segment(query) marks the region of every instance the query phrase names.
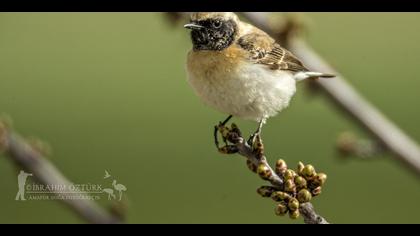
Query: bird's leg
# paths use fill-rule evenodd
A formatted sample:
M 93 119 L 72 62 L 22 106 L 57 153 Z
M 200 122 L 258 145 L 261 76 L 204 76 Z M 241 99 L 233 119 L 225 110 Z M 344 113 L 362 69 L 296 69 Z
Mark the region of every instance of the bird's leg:
M 259 122 L 257 130 L 252 134 L 248 140 L 248 144 L 252 146 L 252 148 L 253 146 L 254 148 L 257 143 L 257 137 L 259 140 L 260 134 L 261 136 L 262 127 L 265 122 L 265 119 L 261 119 Z
M 222 122 L 218 122 L 220 123 L 214 127 L 214 139 L 216 147 L 217 148 L 219 152 L 226 154 L 232 154 L 237 152 L 238 151 L 235 145 L 229 145 L 227 141 L 229 133 L 232 131 L 231 129 L 225 126 L 229 120 L 234 116 L 230 115 Z M 218 136 L 218 132 L 220 132 L 222 137 L 225 144 L 225 146 L 221 147 L 219 145 Z

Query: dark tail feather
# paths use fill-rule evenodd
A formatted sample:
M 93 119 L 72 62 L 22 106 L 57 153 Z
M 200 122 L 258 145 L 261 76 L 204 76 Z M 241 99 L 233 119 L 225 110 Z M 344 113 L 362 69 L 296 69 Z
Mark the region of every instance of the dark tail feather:
M 336 77 L 336 75 L 324 73 L 318 77 L 323 78 L 332 78 Z

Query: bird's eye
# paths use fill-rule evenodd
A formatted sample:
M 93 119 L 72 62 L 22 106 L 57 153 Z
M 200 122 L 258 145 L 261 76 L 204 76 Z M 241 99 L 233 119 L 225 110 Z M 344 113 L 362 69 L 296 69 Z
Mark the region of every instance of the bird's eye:
M 222 22 L 218 20 L 214 21 L 213 20 L 212 26 L 215 28 L 220 28 L 222 26 Z

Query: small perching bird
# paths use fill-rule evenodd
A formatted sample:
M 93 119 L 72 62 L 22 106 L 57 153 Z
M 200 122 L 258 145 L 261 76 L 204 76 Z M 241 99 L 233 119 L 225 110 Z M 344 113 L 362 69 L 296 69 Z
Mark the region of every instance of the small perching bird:
M 188 53 L 187 62 L 188 81 L 198 96 L 208 105 L 223 113 L 230 115 L 223 123 L 224 124 L 233 116 L 248 120 L 253 120 L 260 123 L 255 134 L 259 134 L 267 118 L 274 116 L 287 107 L 296 90 L 296 82 L 310 78 L 318 78 L 323 77 L 327 78 L 334 77 L 333 75 L 310 71 L 290 52 L 283 48 L 265 32 L 247 23 L 240 21 L 236 14 L 229 12 L 201 12 L 191 14 L 190 22 L 183 27 L 191 30 L 192 50 Z

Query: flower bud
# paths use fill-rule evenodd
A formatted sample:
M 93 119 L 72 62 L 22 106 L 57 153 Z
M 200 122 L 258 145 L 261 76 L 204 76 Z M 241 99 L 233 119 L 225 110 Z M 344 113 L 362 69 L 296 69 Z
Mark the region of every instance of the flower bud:
M 295 183 L 297 188 L 300 189 L 306 188 L 307 186 L 307 181 L 301 176 L 296 176 L 294 180 Z
M 287 170 L 287 166 L 286 162 L 282 159 L 278 159 L 280 160 L 277 160 L 276 164 L 276 168 L 275 169 L 277 174 L 282 176 L 285 172 Z
M 238 127 L 235 123 L 232 123 L 231 126 L 231 132 L 233 132 L 239 135 L 240 136 L 242 136 L 241 132 Z
M 309 202 L 311 200 L 312 196 L 310 192 L 306 189 L 302 189 L 298 192 L 297 197 L 297 198 L 301 204 L 302 203 Z
M 294 211 L 298 209 L 299 207 L 299 201 L 295 198 L 291 198 L 288 203 L 288 208 L 292 211 Z
M 322 190 L 321 186 L 318 186 L 318 187 L 312 190 L 312 195 L 315 196 L 319 196 L 317 195 L 321 194 L 321 190 Z
M 284 184 L 284 189 L 286 192 L 293 193 L 296 191 L 296 186 L 293 181 L 294 180 L 291 179 L 287 180 Z
M 257 169 L 257 172 L 260 177 L 265 180 L 269 180 L 271 176 L 272 173 L 271 172 L 269 168 L 270 167 L 268 167 L 264 164 L 260 164 Z
M 226 138 L 228 135 L 230 131 L 231 130 L 227 127 L 223 125 L 219 124 L 218 129 L 222 136 L 222 137 Z
M 287 206 L 283 203 L 279 203 L 276 207 L 275 210 L 275 214 L 279 216 L 282 216 L 286 214 L 288 210 Z
M 307 181 L 307 184 L 308 182 L 307 187 L 312 190 L 320 186 L 318 182 L 313 179 L 311 179 Z
M 295 179 L 293 178 L 297 175 L 296 174 L 293 170 L 289 169 L 287 170 L 286 170 L 283 176 L 285 181 L 291 179 Z
M 354 134 L 349 132 L 347 132 L 340 134 L 340 135 L 337 139 L 336 146 L 338 150 L 342 155 L 346 156 L 351 154 L 354 153 L 355 150 L 357 145 L 357 139 Z
M 257 167 L 256 165 L 251 162 L 253 161 L 247 160 L 246 162 L 247 166 L 252 172 L 257 173 Z
M 285 192 L 280 191 L 276 191 L 272 193 L 271 198 L 275 201 L 279 202 L 280 201 L 288 201 L 291 197 L 290 195 Z
M 312 178 L 315 174 L 316 174 L 315 169 L 312 165 L 309 164 L 305 166 L 302 171 L 303 176 L 308 179 Z
M 292 219 L 297 219 L 300 215 L 300 213 L 298 209 L 294 211 L 289 211 L 289 217 Z
M 218 149 L 219 152 L 223 154 L 234 154 L 238 152 L 238 148 L 234 145 L 227 145 L 225 146 L 224 146 Z
M 314 181 L 315 182 L 320 186 L 324 185 L 327 179 L 327 175 L 324 173 L 319 173 L 315 176 Z
M 298 175 L 302 175 L 302 172 L 304 168 L 304 164 L 303 163 L 299 161 L 298 163 L 297 172 Z
M 273 193 L 275 190 L 275 188 L 271 186 L 261 186 L 261 187 L 257 189 L 257 193 L 263 197 L 270 197 Z
M 264 146 L 262 142 L 261 136 L 259 135 L 258 134 L 255 138 L 254 147 L 255 150 L 259 150 L 259 151 L 263 152 L 264 148 Z

